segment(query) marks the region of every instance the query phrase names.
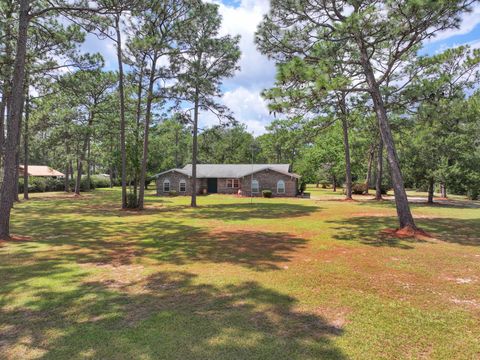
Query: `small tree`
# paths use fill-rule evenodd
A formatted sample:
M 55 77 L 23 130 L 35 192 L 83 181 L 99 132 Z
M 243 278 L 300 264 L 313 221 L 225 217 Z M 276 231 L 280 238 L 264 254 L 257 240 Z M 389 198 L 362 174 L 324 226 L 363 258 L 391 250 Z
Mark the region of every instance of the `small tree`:
M 223 78 L 231 77 L 238 68 L 237 63 L 240 57 L 239 42 L 239 37 L 225 36 L 219 36 L 219 31 L 222 19 L 218 12 L 218 5 L 197 1 L 192 7 L 188 22 L 183 24 L 177 28 L 178 45 L 175 52 L 171 55 L 172 69 L 177 76 L 178 81 L 175 88 L 176 97 L 180 104 L 187 102 L 194 106 L 188 111 L 193 111 L 193 117 L 187 117 L 191 123 L 193 128 L 192 161 L 192 193 L 191 206 L 196 207 L 197 184 L 196 179 L 196 169 L 198 154 L 198 127 L 200 110 L 209 111 L 213 113 L 221 119 L 233 119 L 226 107 L 215 101 L 221 94 L 220 86 Z

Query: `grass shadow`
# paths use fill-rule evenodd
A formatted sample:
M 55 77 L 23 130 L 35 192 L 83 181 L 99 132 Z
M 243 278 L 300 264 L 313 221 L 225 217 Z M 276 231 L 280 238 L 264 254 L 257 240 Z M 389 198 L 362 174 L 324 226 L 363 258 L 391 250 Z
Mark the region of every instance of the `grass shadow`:
M 115 279 L 107 280 L 77 282 L 75 289 L 52 291 L 37 288 L 36 295 L 27 307 L 1 307 L 0 312 L 0 352 L 11 359 L 20 354 L 26 359 L 29 353 L 40 359 L 74 359 L 87 358 L 116 359 L 149 358 L 162 359 L 251 359 L 267 358 L 286 359 L 346 359 L 345 355 L 333 344 L 332 338 L 343 334 L 343 330 L 317 314 L 302 312 L 296 309 L 296 299 L 252 282 L 221 286 L 197 283 L 194 274 L 186 272 L 159 272 L 135 282 L 118 284 Z M 34 299 L 49 299 L 48 303 Z
M 398 223 L 396 217 L 377 217 L 359 216 L 341 220 L 328 221 L 333 225 L 335 232 L 332 237 L 335 239 L 345 241 L 353 241 L 372 246 L 380 247 L 384 246 L 389 247 L 394 247 L 402 249 L 413 249 L 415 243 L 424 242 L 424 240 L 414 239 L 398 239 L 381 231 L 385 229 L 398 227 Z M 419 227 L 430 234 L 435 238 L 441 241 L 471 246 L 480 246 L 480 221 L 473 219 L 439 218 L 434 218 L 430 219 L 417 219 L 416 222 Z
M 285 203 L 255 203 L 251 204 L 247 203 L 229 204 L 220 204 L 200 206 L 195 212 L 189 213 L 189 216 L 202 219 L 215 219 L 227 221 L 246 221 L 252 219 L 271 219 L 290 218 L 307 216 L 321 209 L 317 206 L 312 206 L 299 204 Z

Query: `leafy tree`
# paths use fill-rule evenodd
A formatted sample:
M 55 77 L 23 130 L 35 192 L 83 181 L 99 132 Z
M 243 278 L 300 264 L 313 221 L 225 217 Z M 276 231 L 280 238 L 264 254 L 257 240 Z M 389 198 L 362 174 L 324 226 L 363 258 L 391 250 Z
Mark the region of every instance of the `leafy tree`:
M 457 26 L 462 12 L 468 10 L 473 1 L 418 1 L 414 0 L 390 1 L 357 1 L 313 2 L 306 0 L 293 1 L 285 0 L 272 0 L 270 12 L 261 24 L 257 34 L 257 42 L 260 50 L 280 62 L 301 60 L 310 63 L 317 64 L 315 80 L 319 86 L 336 91 L 364 91 L 369 93 L 377 118 L 385 147 L 392 177 L 398 217 L 401 228 L 407 227 L 417 229 L 410 210 L 386 107 L 384 94 L 381 88 L 399 69 L 406 59 L 416 52 L 422 41 L 431 37 L 437 32 Z M 345 76 L 336 76 L 334 82 L 329 75 L 339 62 L 347 66 Z
M 218 125 L 202 132 L 199 136 L 199 161 L 203 163 L 223 164 L 233 164 L 250 163 L 252 160 L 252 148 L 254 144 L 254 137 L 246 131 L 246 127 L 243 125 L 226 126 Z
M 196 207 L 196 195 L 197 190 L 196 181 L 196 169 L 198 154 L 198 127 L 200 110 L 209 111 L 213 113 L 221 119 L 232 119 L 226 107 L 214 101 L 221 95 L 220 86 L 223 78 L 231 77 L 238 68 L 236 64 L 240 58 L 239 37 L 225 36 L 219 36 L 219 31 L 222 19 L 218 12 L 218 5 L 198 1 L 193 4 L 189 14 L 189 20 L 177 28 L 178 37 L 177 38 L 178 44 L 175 51 L 171 54 L 172 69 L 177 75 L 177 83 L 175 91 L 178 101 L 192 103 L 193 116 L 190 120 L 193 128 L 192 161 L 192 195 L 191 206 Z
M 131 50 L 138 53 L 137 57 L 142 59 L 140 66 L 148 75 L 146 95 L 146 103 L 143 142 L 143 151 L 139 187 L 138 208 L 143 210 L 144 204 L 144 195 L 146 176 L 148 157 L 148 152 L 149 132 L 151 124 L 153 103 L 155 99 L 164 99 L 166 94 L 165 88 L 161 89 L 157 89 L 157 94 L 154 93 L 155 87 L 161 80 L 165 81 L 172 77 L 168 72 L 167 66 L 160 66 L 160 60 L 164 57 L 169 55 L 173 50 L 176 33 L 175 29 L 182 26 L 189 8 L 183 0 L 158 0 L 158 1 L 146 1 L 139 12 L 135 13 L 136 19 L 132 29 L 137 34 L 132 40 Z
M 455 181 L 458 164 L 458 160 L 463 152 L 471 152 L 464 146 L 466 141 L 471 144 L 465 137 L 470 135 L 464 131 L 470 120 L 461 110 L 464 106 L 468 107 L 465 99 L 474 88 L 480 79 L 480 50 L 471 50 L 468 46 L 449 49 L 438 55 L 420 58 L 409 70 L 416 73 L 415 79 L 406 89 L 403 94 L 406 99 L 412 101 L 415 115 L 415 124 L 412 130 L 412 144 L 409 160 L 416 183 L 424 183 L 428 184 L 429 203 L 433 203 L 434 183 L 440 183 L 443 197 L 446 197 L 446 191 L 447 183 Z
M 151 173 L 158 173 L 173 168 L 179 168 L 186 164 L 188 157 L 192 155 L 190 154 L 191 142 L 191 131 L 181 121 L 177 115 L 156 125 L 152 128 L 152 138 L 150 143 L 149 160 L 149 169 Z

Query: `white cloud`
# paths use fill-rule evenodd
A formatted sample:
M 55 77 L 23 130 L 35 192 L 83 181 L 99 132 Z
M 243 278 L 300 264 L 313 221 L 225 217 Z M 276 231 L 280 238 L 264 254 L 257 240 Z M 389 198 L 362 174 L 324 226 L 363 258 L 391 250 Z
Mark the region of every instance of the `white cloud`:
M 225 79 L 224 86 L 227 89 L 220 101 L 230 109 L 238 121 L 246 125 L 249 132 L 260 135 L 266 132 L 265 127 L 271 122 L 272 118 L 268 111 L 267 105 L 260 95 L 261 91 L 273 85 L 276 71 L 274 63 L 257 51 L 254 41 L 254 35 L 258 25 L 270 8 L 270 0 L 242 0 L 235 6 L 225 4 L 219 0 L 209 0 L 219 5 L 219 11 L 223 18 L 221 30 L 221 35 L 241 35 L 240 46 L 242 54 L 239 64 L 241 68 L 232 79 Z M 201 126 L 210 126 L 218 124 L 218 119 L 212 114 L 203 113 L 201 117 Z
M 236 119 L 247 126 L 247 130 L 255 135 L 260 135 L 266 132 L 265 126 L 269 124 L 272 118 L 268 110 L 266 102 L 263 99 L 258 91 L 249 89 L 242 87 L 238 87 L 230 91 L 227 91 L 219 101 L 230 108 L 229 109 L 234 113 Z M 219 122 L 215 115 L 208 113 L 202 113 L 200 116 L 201 127 L 208 127 L 219 124 Z
M 242 69 L 236 74 L 234 78 L 225 80 L 225 85 L 229 88 L 240 86 L 259 90 L 271 86 L 273 83 L 275 75 L 275 66 L 273 62 L 258 52 L 254 43 L 254 35 L 258 25 L 269 9 L 269 0 L 242 0 L 237 7 L 226 5 L 218 0 L 214 2 L 220 5 L 220 13 L 223 18 L 221 32 L 222 35 L 226 34 L 237 35 L 241 35 L 240 46 L 242 54 L 239 64 Z
M 437 34 L 434 38 L 430 39 L 427 43 L 431 43 L 447 39 L 453 36 L 468 34 L 470 32 L 480 23 L 480 3 L 476 2 L 472 8 L 472 12 L 464 14 L 460 25 L 458 29 L 451 29 L 441 32 L 437 33 Z

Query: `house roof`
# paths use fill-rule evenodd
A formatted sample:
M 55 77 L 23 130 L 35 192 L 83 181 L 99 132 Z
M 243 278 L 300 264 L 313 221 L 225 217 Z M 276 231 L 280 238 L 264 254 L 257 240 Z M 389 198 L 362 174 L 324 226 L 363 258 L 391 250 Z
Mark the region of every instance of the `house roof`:
M 197 178 L 241 178 L 267 169 L 290 176 L 298 178 L 301 176 L 289 172 L 290 164 L 213 164 L 197 164 Z M 156 177 L 163 175 L 170 172 L 178 172 L 188 176 L 192 176 L 192 165 L 188 164 L 183 169 L 172 169 L 156 175 Z
M 28 168 L 28 172 L 29 176 L 40 177 L 63 177 L 66 176 L 62 173 L 58 171 L 47 166 L 43 166 L 29 165 Z M 23 165 L 19 165 L 19 171 L 22 172 L 24 171 L 24 167 Z

